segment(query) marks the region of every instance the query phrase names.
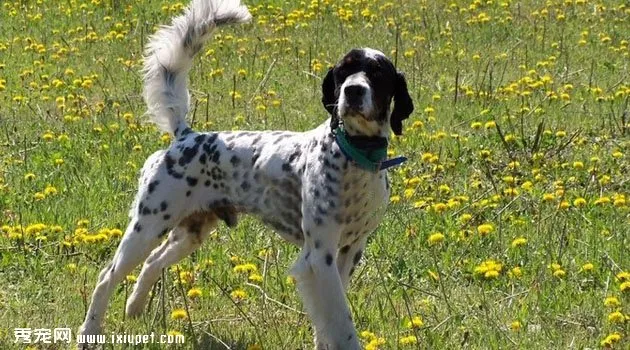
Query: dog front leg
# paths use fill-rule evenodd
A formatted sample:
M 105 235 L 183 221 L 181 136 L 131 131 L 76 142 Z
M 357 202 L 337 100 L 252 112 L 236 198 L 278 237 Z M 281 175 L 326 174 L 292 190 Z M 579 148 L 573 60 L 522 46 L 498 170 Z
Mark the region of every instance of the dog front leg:
M 296 278 L 298 289 L 306 309 L 314 325 L 316 348 L 330 350 L 361 349 L 348 305 L 346 300 L 345 293 L 336 263 L 337 247 L 340 229 L 335 227 L 330 227 L 305 225 L 305 242 L 301 252 L 291 271 L 292 275 Z

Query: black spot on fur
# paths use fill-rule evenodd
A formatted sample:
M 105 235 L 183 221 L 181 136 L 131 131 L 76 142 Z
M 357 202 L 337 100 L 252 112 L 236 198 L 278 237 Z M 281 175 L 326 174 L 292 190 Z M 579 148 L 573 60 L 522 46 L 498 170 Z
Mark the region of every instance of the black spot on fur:
M 149 215 L 151 214 L 151 210 L 147 207 L 144 207 L 142 211 L 142 215 Z
M 316 217 L 312 220 L 314 220 L 314 222 L 317 226 L 321 226 L 323 223 L 323 219 L 319 217 Z
M 341 255 L 342 254 L 346 254 L 349 251 L 350 247 L 349 245 L 347 245 L 343 246 L 340 250 Z
M 251 187 L 251 186 L 248 181 L 244 181 L 241 183 L 241 187 L 244 191 L 248 191 Z
M 314 244 L 315 249 L 319 249 L 321 246 L 321 242 L 320 240 L 316 240 L 315 239 Z
M 193 187 L 197 185 L 198 181 L 198 179 L 193 177 L 186 177 L 186 180 L 189 186 Z
M 191 191 L 190 190 L 186 192 L 185 196 L 188 197 L 191 195 Z
M 136 222 L 133 227 L 133 230 L 136 232 L 141 232 L 142 228 L 142 226 L 137 222 Z
M 352 267 L 349 272 L 349 276 L 352 276 L 355 270 L 355 267 Z
M 360 250 L 358 251 L 357 251 L 353 259 L 353 263 L 354 265 L 358 264 L 362 256 L 362 251 Z
M 164 214 L 166 215 L 163 215 L 163 219 L 165 220 L 169 220 L 171 217 L 172 216 L 168 214 Z
M 165 211 L 167 209 L 168 205 L 165 201 L 162 201 L 160 204 L 160 209 L 161 211 Z
M 290 172 L 292 169 L 292 168 L 290 163 L 284 163 L 282 166 L 282 170 L 286 172 Z
M 234 155 L 233 155 L 230 160 L 230 163 L 234 166 L 238 166 L 241 162 L 240 158 L 238 156 Z
M 327 252 L 325 259 L 326 259 L 326 263 L 329 267 L 331 265 L 333 261 L 333 257 L 332 254 L 328 253 Z
M 210 180 L 206 180 L 204 183 L 205 188 L 206 187 L 209 187 L 211 185 L 211 181 Z
M 156 188 L 159 184 L 160 182 L 157 180 L 150 182 L 148 186 L 148 193 L 151 194 Z

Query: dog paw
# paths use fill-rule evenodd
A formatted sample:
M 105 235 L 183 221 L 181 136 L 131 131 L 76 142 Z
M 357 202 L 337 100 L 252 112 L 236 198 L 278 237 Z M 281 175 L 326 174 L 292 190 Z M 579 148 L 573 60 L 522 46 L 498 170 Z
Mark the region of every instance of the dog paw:
M 144 309 L 144 303 L 138 301 L 132 298 L 127 301 L 125 312 L 127 317 L 132 318 L 136 318 L 140 316 L 143 313 Z

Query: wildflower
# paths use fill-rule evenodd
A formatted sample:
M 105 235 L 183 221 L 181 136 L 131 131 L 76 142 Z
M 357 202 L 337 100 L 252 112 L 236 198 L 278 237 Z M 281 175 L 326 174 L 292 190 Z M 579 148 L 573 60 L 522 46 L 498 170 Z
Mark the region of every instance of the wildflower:
M 485 123 L 484 128 L 487 129 L 492 129 L 496 127 L 496 122 L 494 121 L 489 121 Z
M 621 292 L 630 291 L 630 281 L 627 281 L 620 284 L 620 290 Z
M 622 271 L 615 276 L 617 280 L 619 280 L 624 281 L 622 280 L 630 281 L 630 272 L 626 271 Z
M 48 196 L 57 194 L 58 191 L 57 190 L 54 186 L 48 185 L 44 190 L 44 194 Z
M 585 206 L 587 202 L 586 201 L 584 198 L 580 197 L 576 199 L 575 199 L 573 203 L 575 207 L 581 207 Z
M 520 321 L 516 320 L 512 322 L 511 321 L 510 328 L 511 330 L 516 332 L 520 330 L 522 327 L 522 325 Z
M 407 321 L 407 325 L 406 323 L 407 328 L 411 328 L 411 329 L 415 328 L 419 328 L 423 326 L 425 324 L 420 316 L 414 316 L 411 320 Z
M 601 341 L 600 345 L 603 347 L 611 347 L 616 343 L 620 341 L 622 337 L 620 333 L 615 332 L 615 333 L 608 335 L 605 339 Z
M 608 321 L 612 323 L 621 323 L 625 322 L 625 318 L 622 312 L 618 311 L 617 311 L 610 313 L 608 316 Z
M 256 273 L 253 273 L 249 275 L 248 280 L 249 280 L 255 283 L 260 283 L 263 281 L 263 277 L 261 275 Z
M 410 335 L 405 337 L 400 338 L 399 343 L 402 345 L 412 345 L 417 344 L 417 337 L 414 335 Z
M 127 275 L 126 277 L 126 281 L 130 283 L 133 283 L 137 281 L 137 277 L 134 275 Z
M 606 297 L 604 301 L 604 305 L 608 307 L 616 307 L 620 305 L 621 304 L 618 298 L 613 296 L 608 296 L 610 297 Z
M 245 263 L 247 264 L 242 264 L 236 265 L 233 269 L 234 272 L 237 273 L 248 273 L 257 271 L 257 269 L 256 265 L 249 263 Z
M 74 263 L 70 263 L 66 265 L 66 269 L 70 272 L 72 273 L 76 271 L 77 267 L 78 266 Z
M 561 278 L 565 277 L 566 273 L 562 268 L 556 268 L 558 269 L 554 269 L 553 274 L 554 277 Z
M 570 207 L 570 203 L 567 201 L 563 201 L 559 204 L 559 208 L 562 209 L 566 209 Z
M 244 290 L 240 289 L 236 289 L 230 293 L 230 296 L 234 299 L 238 301 L 246 299 L 248 296 L 247 294 Z
M 187 314 L 186 310 L 182 309 L 176 309 L 171 312 L 171 319 L 176 320 L 180 320 L 188 318 L 188 314 Z
M 28 181 L 31 181 L 35 179 L 36 177 L 36 175 L 32 173 L 28 173 L 24 175 L 24 179 Z
M 202 296 L 202 292 L 201 289 L 197 288 L 192 288 L 187 292 L 187 296 L 190 298 L 196 298 Z
M 471 123 L 471 129 L 477 130 L 481 128 L 482 127 L 482 123 L 480 122 L 475 122 Z
M 262 350 L 262 347 L 260 345 L 256 344 L 250 344 L 252 345 L 248 345 L 247 350 Z
M 586 264 L 582 265 L 582 270 L 585 272 L 589 272 L 593 270 L 594 269 L 594 265 L 591 263 L 584 263 Z
M 482 236 L 484 236 L 494 231 L 494 227 L 490 224 L 488 223 L 484 223 L 486 224 L 479 225 L 477 228 L 478 233 Z
M 486 279 L 490 279 L 498 277 L 502 269 L 502 264 L 494 260 L 490 259 L 483 262 L 474 269 L 474 273 L 479 275 L 483 275 Z
M 526 244 L 527 243 L 527 239 L 523 237 L 519 237 L 519 238 L 514 239 L 511 244 L 512 249 L 513 248 L 517 248 Z
M 440 232 L 436 232 L 436 233 L 431 234 L 428 239 L 429 246 L 430 245 L 435 245 L 440 243 L 444 240 L 445 236 L 441 233 Z
M 390 202 L 392 203 L 396 203 L 400 202 L 401 198 L 399 195 L 394 195 L 390 197 Z
M 515 266 L 517 267 L 512 268 L 509 273 L 510 277 L 519 278 L 522 276 L 522 271 L 521 267 Z

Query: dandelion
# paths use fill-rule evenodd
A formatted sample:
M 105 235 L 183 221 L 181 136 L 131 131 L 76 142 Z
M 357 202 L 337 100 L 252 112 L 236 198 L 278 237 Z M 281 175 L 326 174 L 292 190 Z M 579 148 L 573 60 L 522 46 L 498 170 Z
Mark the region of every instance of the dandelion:
M 589 272 L 593 270 L 594 269 L 594 265 L 591 263 L 586 263 L 582 265 L 582 271 L 587 272 Z
M 36 177 L 37 176 L 33 173 L 28 173 L 24 175 L 24 179 L 28 181 L 31 181 L 35 179 Z
M 522 327 L 522 325 L 520 321 L 516 320 L 510 323 L 510 329 L 515 332 L 519 331 Z
M 605 339 L 601 341 L 600 345 L 603 347 L 607 347 L 609 348 L 613 346 L 616 343 L 620 341 L 622 337 L 620 333 L 615 332 L 615 333 L 608 335 Z
M 237 273 L 246 273 L 255 272 L 258 270 L 257 269 L 256 265 L 249 263 L 245 263 L 247 264 L 242 264 L 236 265 L 233 269 L 234 272 Z
M 514 239 L 511 244 L 512 249 L 513 248 L 517 248 L 526 244 L 527 244 L 527 239 L 523 237 L 519 237 L 519 238 Z
M 630 291 L 630 281 L 627 281 L 620 284 L 620 291 L 623 292 Z
M 494 227 L 490 224 L 488 223 L 484 223 L 486 224 L 479 225 L 477 228 L 478 233 L 482 236 L 485 236 L 490 233 L 494 231 Z
M 606 297 L 604 301 L 604 305 L 608 307 L 617 307 L 621 305 L 621 304 L 618 298 L 613 296 L 608 296 L 610 297 Z
M 188 317 L 186 310 L 182 309 L 174 309 L 171 313 L 171 319 L 176 320 L 180 320 L 187 319 Z
M 522 275 L 522 271 L 521 267 L 515 266 L 517 267 L 512 268 L 509 273 L 509 276 L 515 278 L 520 278 Z
M 248 296 L 248 295 L 245 290 L 240 289 L 236 289 L 230 293 L 230 296 L 237 301 L 245 300 Z
M 130 283 L 133 283 L 137 281 L 137 277 L 134 275 L 127 275 L 126 277 L 126 281 Z
M 438 232 L 436 233 L 434 233 L 429 236 L 428 241 L 429 245 L 435 245 L 441 243 L 444 239 L 445 236 L 442 233 Z
M 402 337 L 399 341 L 400 345 L 412 345 L 417 344 L 417 337 L 414 335 L 408 335 L 410 336 Z
M 610 313 L 608 316 L 608 321 L 611 323 L 621 323 L 625 322 L 625 317 L 622 312 L 618 311 L 617 311 Z
M 474 269 L 474 273 L 478 275 L 483 275 L 486 279 L 490 279 L 498 277 L 502 269 L 502 264 L 494 260 L 490 259 L 483 262 Z
M 576 199 L 575 199 L 573 203 L 574 206 L 579 207 L 583 207 L 585 206 L 587 202 L 584 198 L 580 197 Z
M 248 280 L 255 283 L 259 283 L 263 282 L 263 278 L 260 274 L 254 273 L 253 273 L 249 275 Z
M 416 329 L 421 327 L 425 324 L 420 316 L 414 316 L 411 320 L 407 321 L 406 326 L 411 329 Z
M 190 298 L 197 298 L 203 295 L 201 289 L 197 288 L 190 288 L 192 289 L 188 290 L 187 295 Z

